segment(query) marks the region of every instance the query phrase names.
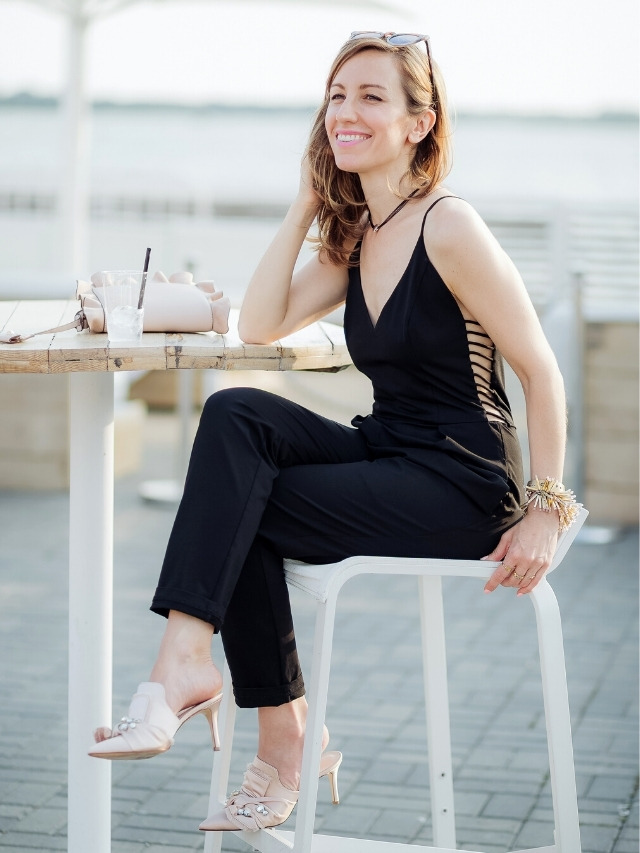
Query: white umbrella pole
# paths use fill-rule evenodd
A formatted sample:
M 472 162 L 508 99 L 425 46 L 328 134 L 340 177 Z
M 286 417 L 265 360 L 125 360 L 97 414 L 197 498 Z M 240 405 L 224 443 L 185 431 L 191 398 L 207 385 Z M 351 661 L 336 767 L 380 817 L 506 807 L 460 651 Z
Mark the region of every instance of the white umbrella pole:
M 60 191 L 61 238 L 61 252 L 60 261 L 62 269 L 78 275 L 86 272 L 89 202 L 89 147 L 90 117 L 85 95 L 86 82 L 85 68 L 86 38 L 88 20 L 78 3 L 68 17 L 68 38 L 69 42 L 67 86 L 63 104 L 63 147 L 64 167 L 61 172 L 62 184 Z

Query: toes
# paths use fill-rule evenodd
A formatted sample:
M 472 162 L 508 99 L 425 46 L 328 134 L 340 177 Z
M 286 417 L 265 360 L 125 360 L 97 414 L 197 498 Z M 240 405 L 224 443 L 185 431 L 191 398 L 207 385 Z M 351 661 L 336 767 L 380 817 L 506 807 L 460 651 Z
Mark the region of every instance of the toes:
M 94 732 L 94 739 L 96 743 L 100 743 L 112 737 L 113 733 L 111 729 L 107 727 L 98 727 Z

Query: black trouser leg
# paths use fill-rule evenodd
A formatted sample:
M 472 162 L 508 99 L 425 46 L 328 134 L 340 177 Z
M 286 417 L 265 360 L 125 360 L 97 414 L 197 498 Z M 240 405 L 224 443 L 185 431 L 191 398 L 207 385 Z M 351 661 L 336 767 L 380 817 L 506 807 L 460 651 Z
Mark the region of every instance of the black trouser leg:
M 252 545 L 239 577 L 228 607 L 224 624 L 220 632 L 228 664 L 233 677 L 233 684 L 236 703 L 241 707 L 256 707 L 280 705 L 304 695 L 304 684 L 297 652 L 288 588 L 284 578 L 282 557 L 261 537 L 257 536 Z
M 193 448 L 183 498 L 178 510 L 151 609 L 166 616 L 172 608 L 212 623 L 222 634 L 236 690 L 250 692 L 242 704 L 254 705 L 281 704 L 304 692 L 296 653 L 288 594 L 282 567 L 282 558 L 265 542 L 256 537 L 276 478 L 282 468 L 318 463 L 337 463 L 366 458 L 366 446 L 358 430 L 334 423 L 282 398 L 253 389 L 239 388 L 217 393 L 206 402 Z

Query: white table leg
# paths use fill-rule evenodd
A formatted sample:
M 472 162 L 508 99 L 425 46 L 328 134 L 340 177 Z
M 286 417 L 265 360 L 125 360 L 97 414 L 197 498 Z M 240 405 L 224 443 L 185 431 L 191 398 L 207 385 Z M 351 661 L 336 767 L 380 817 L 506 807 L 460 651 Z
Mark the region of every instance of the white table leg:
M 75 373 L 70 375 L 70 536 L 69 563 L 68 826 L 68 853 L 85 853 L 90 846 L 91 853 L 111 853 L 111 765 L 109 761 L 90 758 L 87 754 L 93 729 L 97 724 L 109 725 L 112 712 L 112 601 L 113 527 L 113 373 Z

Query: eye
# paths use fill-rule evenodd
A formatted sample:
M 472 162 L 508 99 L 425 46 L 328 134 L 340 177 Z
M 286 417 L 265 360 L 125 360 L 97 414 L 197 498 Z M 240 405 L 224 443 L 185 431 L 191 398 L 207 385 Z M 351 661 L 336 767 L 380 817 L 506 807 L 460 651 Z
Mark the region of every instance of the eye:
M 330 96 L 330 101 L 333 101 L 340 100 L 344 99 L 344 94 L 339 92 L 336 92 Z
M 382 102 L 382 98 L 373 94 L 369 93 L 365 95 L 365 100 L 368 100 L 378 102 Z

